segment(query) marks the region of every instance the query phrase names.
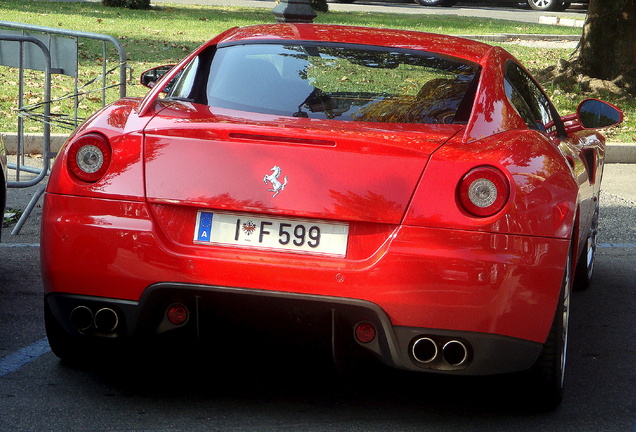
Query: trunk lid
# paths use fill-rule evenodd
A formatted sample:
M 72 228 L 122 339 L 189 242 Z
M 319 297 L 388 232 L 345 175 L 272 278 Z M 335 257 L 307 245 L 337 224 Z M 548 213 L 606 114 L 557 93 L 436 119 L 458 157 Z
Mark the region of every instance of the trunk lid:
M 462 125 L 408 125 L 300 119 L 227 110 L 183 102 L 170 104 L 149 122 L 145 130 L 145 183 L 147 199 L 150 203 L 175 205 L 227 211 L 346 221 L 368 221 L 393 224 L 400 223 L 431 153 L 462 129 Z

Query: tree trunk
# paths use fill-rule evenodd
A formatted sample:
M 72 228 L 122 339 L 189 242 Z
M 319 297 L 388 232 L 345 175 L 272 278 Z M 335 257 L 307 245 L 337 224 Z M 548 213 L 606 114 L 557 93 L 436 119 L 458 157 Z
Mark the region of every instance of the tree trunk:
M 615 80 L 621 77 L 632 84 L 636 82 L 636 0 L 590 0 L 587 19 L 584 26 L 581 42 L 576 53 L 575 63 L 579 71 L 590 77 L 605 80 Z

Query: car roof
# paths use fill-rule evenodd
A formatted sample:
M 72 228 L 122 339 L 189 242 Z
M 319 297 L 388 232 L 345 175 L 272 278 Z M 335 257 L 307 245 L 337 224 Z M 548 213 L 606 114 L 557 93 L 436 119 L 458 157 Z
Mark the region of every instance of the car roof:
M 287 41 L 307 41 L 354 44 L 401 48 L 427 51 L 460 58 L 479 64 L 486 57 L 493 47 L 484 43 L 458 37 L 438 34 L 404 30 L 336 25 L 306 24 L 298 24 L 280 23 L 233 28 L 223 33 L 209 43 L 221 45 L 253 41 L 270 41 L 274 40 Z

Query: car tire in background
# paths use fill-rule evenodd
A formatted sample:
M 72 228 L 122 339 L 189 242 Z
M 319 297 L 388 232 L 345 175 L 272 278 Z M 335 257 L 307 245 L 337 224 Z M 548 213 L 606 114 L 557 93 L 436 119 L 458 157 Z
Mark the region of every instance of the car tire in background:
M 416 0 L 416 2 L 423 6 L 435 6 L 450 7 L 456 5 L 458 2 L 458 0 Z
M 528 0 L 528 4 L 532 9 L 542 11 L 561 11 L 566 9 L 570 6 L 570 2 L 565 2 L 561 0 Z

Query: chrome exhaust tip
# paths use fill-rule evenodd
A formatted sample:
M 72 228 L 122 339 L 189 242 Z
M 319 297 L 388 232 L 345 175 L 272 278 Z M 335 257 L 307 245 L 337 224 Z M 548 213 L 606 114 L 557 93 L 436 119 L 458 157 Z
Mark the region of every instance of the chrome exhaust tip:
M 85 331 L 92 327 L 94 318 L 93 313 L 88 307 L 84 306 L 77 306 L 71 311 L 70 316 L 70 323 L 76 330 L 81 331 Z
M 107 308 L 102 308 L 95 313 L 94 319 L 94 323 L 95 327 L 98 331 L 105 332 L 110 332 L 114 331 L 117 327 L 119 323 L 119 318 L 117 314 L 113 309 Z
M 438 349 L 437 345 L 431 338 L 425 337 L 419 337 L 413 344 L 411 349 L 411 353 L 413 357 L 418 363 L 427 364 L 433 362 L 437 358 L 438 354 Z
M 443 345 L 442 352 L 442 356 L 445 362 L 449 365 L 455 367 L 461 366 L 467 362 L 468 358 L 468 350 L 465 344 L 457 340 L 452 340 Z

